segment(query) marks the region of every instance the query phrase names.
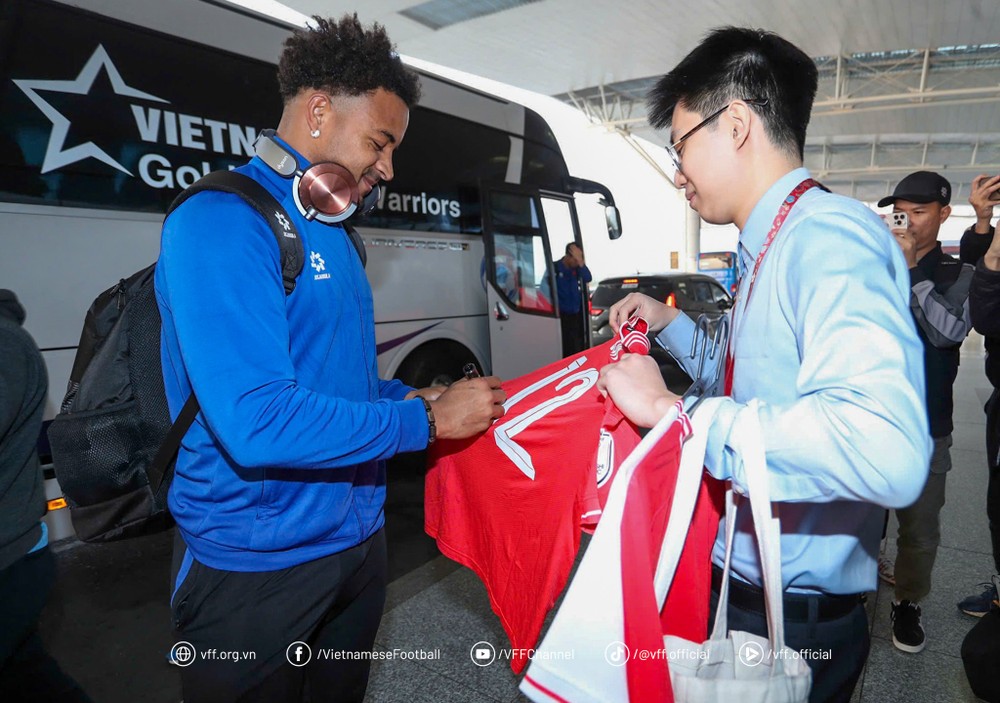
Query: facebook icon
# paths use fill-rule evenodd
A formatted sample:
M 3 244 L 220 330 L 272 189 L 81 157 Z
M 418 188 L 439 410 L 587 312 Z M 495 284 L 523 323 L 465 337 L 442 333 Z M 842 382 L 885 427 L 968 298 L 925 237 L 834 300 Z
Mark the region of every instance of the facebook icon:
M 312 653 L 308 644 L 301 641 L 297 641 L 290 644 L 286 650 L 286 658 L 291 665 L 298 667 L 305 666 L 311 659 Z

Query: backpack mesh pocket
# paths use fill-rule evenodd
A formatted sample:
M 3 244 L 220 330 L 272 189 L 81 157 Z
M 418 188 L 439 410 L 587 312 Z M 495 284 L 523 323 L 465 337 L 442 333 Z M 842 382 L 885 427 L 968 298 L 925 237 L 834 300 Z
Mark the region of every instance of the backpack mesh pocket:
M 92 505 L 104 502 L 148 485 L 149 479 L 146 472 L 152 459 L 148 446 L 158 440 L 150 437 L 149 430 L 137 411 L 135 400 L 125 402 L 98 409 L 62 415 L 53 420 L 49 429 L 49 436 L 57 478 L 71 507 Z

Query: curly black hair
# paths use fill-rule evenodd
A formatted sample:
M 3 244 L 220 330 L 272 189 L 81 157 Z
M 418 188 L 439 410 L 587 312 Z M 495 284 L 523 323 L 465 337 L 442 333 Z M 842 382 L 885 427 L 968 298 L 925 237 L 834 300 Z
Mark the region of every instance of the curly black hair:
M 382 88 L 397 95 L 411 108 L 420 99 L 420 86 L 417 74 L 403 65 L 383 26 L 375 22 L 367 31 L 355 14 L 345 14 L 339 21 L 313 16 L 315 27 L 295 32 L 284 42 L 284 49 L 278 65 L 278 80 L 282 97 L 285 103 L 304 89 L 312 88 L 321 89 L 335 95 L 356 96 Z

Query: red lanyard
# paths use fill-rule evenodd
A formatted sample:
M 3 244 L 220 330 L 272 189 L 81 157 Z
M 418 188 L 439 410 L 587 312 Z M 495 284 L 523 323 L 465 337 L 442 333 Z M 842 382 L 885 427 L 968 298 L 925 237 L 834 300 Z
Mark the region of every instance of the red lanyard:
M 757 257 L 748 288 L 743 311 L 747 309 L 757 276 L 763 261 L 770 247 L 792 208 L 803 194 L 814 187 L 823 187 L 815 180 L 810 178 L 803 181 L 796 186 L 783 201 Z M 731 331 L 727 348 L 724 387 L 725 395 L 730 396 L 732 392 L 734 369 L 733 347 L 736 330 L 732 320 L 739 307 L 739 297 L 737 296 L 732 308 L 730 323 Z

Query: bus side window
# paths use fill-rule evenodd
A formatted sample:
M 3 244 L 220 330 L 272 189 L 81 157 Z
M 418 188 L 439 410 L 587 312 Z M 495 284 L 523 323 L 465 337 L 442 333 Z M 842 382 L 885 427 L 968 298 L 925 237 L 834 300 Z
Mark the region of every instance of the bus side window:
M 541 236 L 500 234 L 495 236 L 494 272 L 498 287 L 510 303 L 521 309 L 551 313 L 554 309 L 550 297 L 541 289 L 546 278 L 545 254 Z

